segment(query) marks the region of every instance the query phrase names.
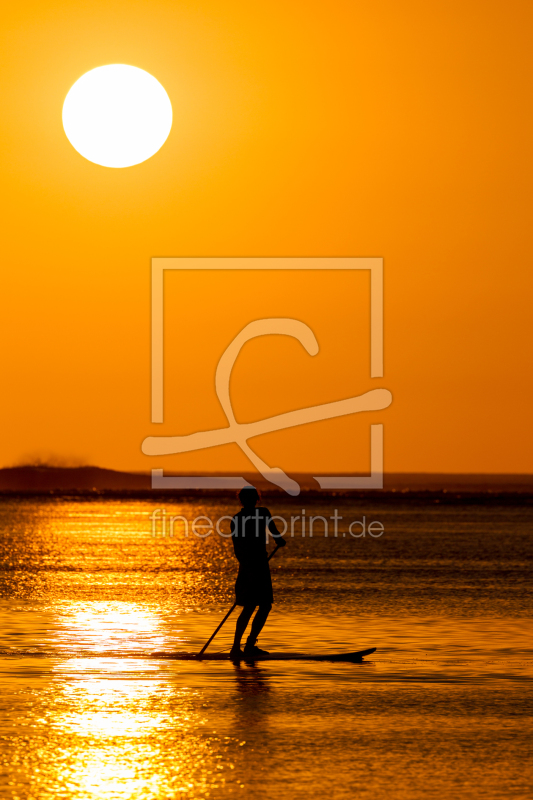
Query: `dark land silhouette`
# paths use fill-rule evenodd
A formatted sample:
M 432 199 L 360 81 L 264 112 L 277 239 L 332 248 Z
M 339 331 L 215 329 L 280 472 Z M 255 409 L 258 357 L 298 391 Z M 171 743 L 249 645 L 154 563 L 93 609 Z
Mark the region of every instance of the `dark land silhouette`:
M 102 492 L 176 497 L 181 494 L 175 490 L 151 490 L 151 473 L 125 472 L 92 466 L 64 467 L 41 465 L 23 465 L 0 468 L 0 493 L 32 494 L 65 493 L 88 494 Z M 421 493 L 442 495 L 444 500 L 458 494 L 533 494 L 533 475 L 523 474 L 453 474 L 392 473 L 384 475 L 384 490 L 379 491 L 373 490 L 347 493 L 377 500 L 390 494 L 397 498 L 401 494 L 417 496 Z M 242 476 L 264 492 L 285 496 L 283 491 L 267 483 L 262 477 L 251 473 Z M 291 473 L 301 486 L 303 494 L 311 492 L 321 494 L 316 483 L 309 474 Z M 183 491 L 183 495 L 197 493 Z M 344 494 L 340 490 L 334 494 Z M 171 474 L 181 474 L 177 471 Z
M 0 492 L 32 493 L 63 492 L 123 491 L 150 490 L 151 483 L 149 474 L 123 472 L 91 466 L 72 467 L 38 466 L 28 465 L 0 469 Z

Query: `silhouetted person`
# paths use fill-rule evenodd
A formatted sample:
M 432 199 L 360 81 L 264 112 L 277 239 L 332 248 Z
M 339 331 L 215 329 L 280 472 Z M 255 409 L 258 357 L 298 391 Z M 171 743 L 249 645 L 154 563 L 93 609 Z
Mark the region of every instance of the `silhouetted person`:
M 244 607 L 237 620 L 234 643 L 230 653 L 230 659 L 235 660 L 269 654 L 256 645 L 257 638 L 265 623 L 273 603 L 273 592 L 267 552 L 267 527 L 279 546 L 287 544 L 277 529 L 268 508 L 256 506 L 260 496 L 254 487 L 244 487 L 239 494 L 239 499 L 243 507 L 233 518 L 231 524 L 232 539 L 236 556 L 239 563 L 239 571 L 235 586 L 237 604 Z M 257 605 L 259 607 L 252 624 L 243 652 L 241 648 L 241 639 Z

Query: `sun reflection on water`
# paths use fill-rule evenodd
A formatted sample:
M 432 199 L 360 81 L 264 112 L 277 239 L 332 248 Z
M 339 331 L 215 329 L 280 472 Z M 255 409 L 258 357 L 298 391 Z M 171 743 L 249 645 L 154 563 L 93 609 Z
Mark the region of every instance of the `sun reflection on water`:
M 238 748 L 238 741 L 230 737 L 220 737 L 206 729 L 207 718 L 202 691 L 181 685 L 178 671 L 171 680 L 165 665 L 146 657 L 146 651 L 176 647 L 177 633 L 146 606 L 124 602 L 99 602 L 65 604 L 58 615 L 54 650 L 58 656 L 50 664 L 44 690 L 21 697 L 21 729 L 12 728 L 3 739 L 12 776 L 10 796 L 30 799 L 60 797 L 76 800 L 83 798 L 154 798 L 190 794 L 207 797 L 215 789 L 236 787 L 235 781 L 228 780 L 234 768 L 231 752 Z
M 118 652 L 125 655 L 146 650 L 163 649 L 169 642 L 169 632 L 161 618 L 143 606 L 126 602 L 109 603 L 105 602 L 91 602 L 80 604 L 72 604 L 66 608 L 62 618 L 59 638 L 62 646 L 68 650 L 86 650 L 102 653 L 113 653 Z
M 162 711 L 156 712 L 150 708 L 147 699 L 156 696 L 161 700 L 163 694 L 170 695 L 172 689 L 161 680 L 153 679 L 147 680 L 100 677 L 92 677 L 85 679 L 79 678 L 74 682 L 64 684 L 63 693 L 71 708 L 50 721 L 52 725 L 69 733 L 77 733 L 81 735 L 108 736 L 138 736 L 163 726 L 170 721 L 168 713 Z M 123 668 L 117 659 L 91 659 L 90 664 L 84 664 L 82 659 L 69 660 L 61 666 L 61 670 L 83 671 L 84 667 L 89 667 L 91 672 L 100 671 L 113 675 L 122 673 Z M 136 668 L 143 671 L 150 666 L 136 661 Z M 183 724 L 180 719 L 173 719 L 174 726 Z
M 13 735 L 2 738 L 12 754 L 11 764 L 20 763 L 25 768 L 13 774 L 13 797 L 44 798 L 61 796 L 75 800 L 83 798 L 150 798 L 174 796 L 178 793 L 191 793 L 195 796 L 208 796 L 215 789 L 236 787 L 235 781 L 231 781 L 234 765 L 231 753 L 238 745 L 238 741 L 204 732 L 207 720 L 201 691 L 179 686 L 160 673 L 156 663 L 147 659 L 98 657 L 76 658 L 58 661 L 52 668 L 50 694 L 45 703 L 45 714 L 34 719 L 30 736 Z

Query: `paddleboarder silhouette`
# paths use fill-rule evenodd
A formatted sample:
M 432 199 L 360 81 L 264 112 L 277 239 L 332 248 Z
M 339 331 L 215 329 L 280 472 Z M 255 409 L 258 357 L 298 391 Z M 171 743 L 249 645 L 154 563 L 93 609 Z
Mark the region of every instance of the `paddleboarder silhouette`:
M 261 649 L 255 644 L 272 608 L 273 592 L 267 550 L 267 528 L 275 540 L 278 547 L 287 545 L 276 526 L 268 509 L 257 505 L 260 498 L 257 490 L 252 486 L 241 489 L 238 496 L 243 508 L 233 516 L 231 523 L 232 538 L 235 555 L 239 563 L 239 571 L 235 586 L 236 604 L 244 608 L 237 619 L 234 642 L 230 654 L 230 659 L 234 661 L 268 655 L 267 651 Z M 241 641 L 248 624 L 257 606 L 258 607 L 243 651 L 241 647 Z

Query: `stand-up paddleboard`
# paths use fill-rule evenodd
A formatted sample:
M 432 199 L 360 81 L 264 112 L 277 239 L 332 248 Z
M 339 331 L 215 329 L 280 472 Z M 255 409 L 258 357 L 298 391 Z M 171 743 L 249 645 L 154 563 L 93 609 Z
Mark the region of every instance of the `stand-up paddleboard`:
M 354 663 L 361 662 L 364 656 L 370 655 L 376 651 L 376 647 L 360 651 L 347 653 L 319 654 L 293 653 L 268 653 L 270 654 L 251 658 L 243 658 L 242 661 L 290 661 L 294 660 L 303 661 L 350 662 Z M 205 653 L 201 656 L 195 653 L 183 652 L 152 652 L 151 657 L 156 658 L 177 660 L 216 661 L 229 661 L 229 653 Z

